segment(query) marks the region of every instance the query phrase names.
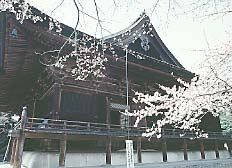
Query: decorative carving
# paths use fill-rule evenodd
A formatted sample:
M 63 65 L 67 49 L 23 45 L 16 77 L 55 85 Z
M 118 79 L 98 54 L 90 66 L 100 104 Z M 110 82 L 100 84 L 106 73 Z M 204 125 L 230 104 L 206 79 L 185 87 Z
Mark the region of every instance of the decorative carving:
M 147 36 L 142 36 L 140 37 L 141 41 L 141 47 L 146 51 L 148 51 L 150 48 L 149 44 L 149 40 Z
M 18 37 L 18 32 L 16 28 L 13 28 L 11 34 L 10 33 L 11 37 L 16 38 Z

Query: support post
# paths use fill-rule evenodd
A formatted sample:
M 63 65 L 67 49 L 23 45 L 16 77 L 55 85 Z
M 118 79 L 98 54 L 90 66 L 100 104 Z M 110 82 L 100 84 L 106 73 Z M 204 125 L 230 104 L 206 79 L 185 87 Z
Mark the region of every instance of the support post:
M 61 102 L 61 93 L 62 95 L 61 86 L 57 83 L 55 84 L 54 99 L 54 110 L 53 119 L 59 119 L 60 108 Z
M 166 139 L 163 139 L 162 142 L 162 152 L 163 158 L 163 162 L 167 162 L 167 146 Z
M 67 139 L 66 134 L 63 139 L 60 139 L 60 147 L 59 162 L 59 166 L 65 166 L 66 151 Z
M 185 139 L 184 138 L 183 145 L 184 159 L 184 160 L 188 160 L 187 146 L 187 140 Z
M 62 92 L 61 85 L 59 83 L 55 83 L 54 86 L 53 102 L 54 105 L 52 115 L 52 119 L 57 120 L 61 117 L 58 116 L 60 115 L 61 101 Z M 45 139 L 40 141 L 42 141 L 42 144 L 44 144 L 47 151 L 48 149 L 48 151 L 52 150 L 52 145 L 54 140 L 50 139 Z
M 138 137 L 137 140 L 137 157 L 138 163 L 142 163 L 142 159 L 141 150 L 141 137 Z
M 228 152 L 231 159 L 232 156 L 231 147 L 231 143 L 227 141 L 226 143 L 228 148 Z
M 111 165 L 111 145 L 112 147 L 111 142 L 111 138 L 109 135 L 107 138 L 106 151 L 106 163 L 107 165 Z
M 107 128 L 110 129 L 111 120 L 110 107 L 110 102 L 108 97 L 107 96 L 105 102 L 106 100 L 106 120 Z
M 15 138 L 13 138 L 11 150 L 10 163 L 10 165 L 13 165 L 14 161 L 15 150 L 16 148 L 16 143 L 17 139 Z
M 108 134 L 107 138 L 106 149 L 106 164 L 111 165 L 111 149 L 112 145 L 111 140 L 111 138 Z M 106 97 L 106 119 L 107 129 L 109 132 L 110 128 L 111 119 L 110 110 L 110 104 L 109 99 L 110 98 Z
M 27 121 L 27 108 L 25 107 L 23 107 L 23 109 L 21 117 L 21 121 L 19 137 L 17 139 L 16 143 L 14 159 L 13 168 L 21 168 L 22 160 L 23 150 L 25 139 L 24 131 Z
M 215 138 L 214 143 L 215 147 L 215 151 L 216 159 L 219 159 L 220 157 L 218 146 L 218 142 Z
M 202 139 L 201 138 L 199 142 L 200 144 L 200 149 L 201 155 L 201 159 L 205 159 L 205 153 L 204 148 L 204 144 Z

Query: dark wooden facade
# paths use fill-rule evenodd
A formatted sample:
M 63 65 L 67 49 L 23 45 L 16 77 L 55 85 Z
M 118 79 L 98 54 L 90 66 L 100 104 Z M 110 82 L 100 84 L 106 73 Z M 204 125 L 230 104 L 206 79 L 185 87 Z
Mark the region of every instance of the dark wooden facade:
M 35 58 L 33 49 L 30 39 L 26 34 L 22 27 L 21 27 L 19 23 L 15 22 L 11 15 L 1 12 L 0 15 L 1 20 L 0 37 L 0 69 L 0 91 L 1 89 L 0 96 L 0 112 L 13 112 L 19 104 L 25 103 L 26 97 L 30 91 L 30 88 L 34 81 L 36 80 L 34 74 L 35 76 L 37 68 L 35 65 Z
M 1 71 L 0 80 L 0 111 L 10 112 L 8 111 L 16 112 L 21 105 L 30 104 L 30 116 L 78 120 L 85 121 L 106 123 L 107 111 L 110 111 L 109 122 L 116 124 L 120 124 L 122 116 L 117 112 L 121 109 L 125 108 L 126 100 L 125 69 L 125 51 L 121 43 L 116 42 L 112 39 L 119 39 L 123 44 L 128 46 L 128 68 L 129 90 L 129 102 L 131 111 L 137 107 L 132 103 L 133 91 L 137 91 L 152 92 L 158 89 L 158 84 L 162 84 L 167 86 L 171 86 L 177 83 L 176 79 L 179 77 L 189 81 L 193 77 L 192 73 L 184 69 L 163 43 L 154 28 L 150 23 L 149 18 L 144 14 L 126 30 L 105 39 L 107 45 L 113 45 L 116 56 L 110 51 L 104 52 L 107 59 L 105 77 L 98 79 L 89 79 L 82 81 L 78 81 L 58 70 L 53 67 L 43 67 L 39 62 L 41 56 L 36 55 L 35 52 L 40 52 L 59 49 L 64 43 L 69 35 L 72 33 L 73 29 L 65 25 L 61 24 L 62 30 L 59 34 L 54 31 L 48 30 L 48 21 L 49 16 L 42 14 L 36 9 L 33 9 L 35 13 L 46 19 L 35 24 L 27 20 L 22 25 L 15 20 L 14 16 L 8 13 L 1 13 L 2 24 L 0 28 L 0 67 Z M 64 47 L 62 55 L 74 50 L 70 43 Z M 149 45 L 149 48 L 144 48 L 143 41 L 143 35 L 137 35 L 142 33 L 147 30 L 145 45 Z M 89 36 L 79 31 L 78 38 Z M 120 106 L 118 109 L 110 106 Z M 143 57 L 138 60 L 137 55 Z M 133 33 L 137 33 L 136 39 Z

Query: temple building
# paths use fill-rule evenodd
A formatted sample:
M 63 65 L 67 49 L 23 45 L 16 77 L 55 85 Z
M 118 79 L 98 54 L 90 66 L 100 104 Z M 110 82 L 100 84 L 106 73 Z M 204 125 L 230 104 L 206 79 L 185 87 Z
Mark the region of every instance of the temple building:
M 133 111 L 141 107 L 133 102 L 136 91 L 147 93 L 162 92 L 159 86 L 160 84 L 169 87 L 179 84 L 177 80 L 179 78 L 188 82 L 194 77 L 193 73 L 185 69 L 162 41 L 147 15 L 143 13 L 127 28 L 115 34 L 99 39 L 80 31 L 76 31 L 72 28 L 55 20 L 37 9 L 31 8 L 38 20 L 35 24 L 32 20 L 25 20 L 21 24 L 13 14 L 8 12 L 0 12 L 0 112 L 20 114 L 22 106 L 27 106 L 29 119 L 25 121 L 25 134 L 21 134 L 16 131 L 17 136 L 11 133 L 13 150 L 21 147 L 13 144 L 24 144 L 23 138 L 20 143 L 19 136 L 26 138 L 25 149 L 34 149 L 41 145 L 30 145 L 42 143 L 33 139 L 44 139 L 49 146 L 60 144 L 60 154 L 59 165 L 64 167 L 67 141 L 69 142 L 71 150 L 75 150 L 75 147 L 84 149 L 106 147 L 106 163 L 111 165 L 111 149 L 116 150 L 124 148 L 124 142 L 126 133 L 123 129 L 127 126 L 128 118 L 122 113 L 126 110 Z M 137 140 L 138 162 L 142 162 L 141 155 L 141 142 L 144 148 L 162 149 L 163 161 L 167 162 L 167 143 L 171 150 L 184 150 L 184 160 L 188 160 L 187 151 L 187 140 L 192 135 L 186 134 L 187 137 L 181 137 L 173 132 L 169 133 L 166 138 L 148 142 L 141 134 L 140 130 L 136 128 L 135 133 L 131 133 L 133 138 Z M 205 115 L 201 127 L 207 131 L 221 131 L 219 119 L 209 115 Z M 85 78 L 80 78 L 79 73 L 84 74 L 88 66 L 96 63 L 87 60 L 94 58 L 98 61 L 98 57 L 103 60 L 104 68 L 98 63 Z M 203 141 L 194 141 L 188 141 L 188 148 L 196 150 L 200 147 L 196 145 L 200 142 L 201 158 L 205 158 Z M 149 116 L 141 121 L 140 127 L 150 126 L 154 118 Z M 222 148 L 222 143 L 215 142 L 216 157 L 220 158 L 218 150 Z M 207 148 L 214 143 L 215 137 L 213 137 L 206 144 Z M 22 157 L 22 149 L 21 154 L 11 154 L 13 159 Z M 94 74 L 99 73 L 100 66 L 103 74 L 97 78 Z M 131 117 L 128 122 L 133 125 L 135 118 Z M 55 122 L 63 123 L 62 127 Z M 71 142 L 78 140 L 78 144 Z M 21 161 L 12 161 L 17 164 Z M 117 129 L 111 129 L 114 125 Z M 82 64 L 83 70 L 79 69 Z M 56 142 L 51 145 L 51 141 Z M 34 142 L 27 141 L 29 139 Z
M 51 19 L 48 15 L 42 14 L 35 8 L 34 13 L 45 19 L 41 22 L 34 23 L 26 19 L 22 24 L 17 21 L 12 14 L 6 13 L 1 13 L 1 20 L 2 24 L 0 29 L 1 45 L 0 63 L 1 80 L 0 87 L 1 91 L 0 98 L 0 111 L 5 112 L 11 112 L 15 113 L 23 105 L 29 105 L 30 111 L 34 111 L 29 116 L 38 117 L 44 117 L 64 119 L 73 119 L 82 121 L 101 122 L 105 123 L 108 104 L 112 111 L 110 119 L 114 124 L 120 124 L 120 114 L 116 111 L 125 109 L 126 99 L 126 91 L 125 46 L 127 46 L 129 95 L 129 102 L 130 110 L 136 108 L 132 101 L 134 91 L 152 92 L 159 88 L 157 84 L 161 84 L 167 86 L 172 86 L 177 83 L 175 79 L 180 78 L 189 81 L 194 75 L 185 69 L 172 54 L 161 40 L 150 21 L 148 16 L 144 13 L 128 28 L 110 36 L 105 38 L 104 41 L 108 47 L 104 53 L 104 55 L 108 60 L 105 65 L 104 77 L 98 78 L 88 78 L 85 80 L 77 80 L 66 72 L 52 66 L 43 66 L 43 62 L 49 63 L 52 54 L 48 53 L 43 55 L 39 54 L 48 51 L 59 50 L 73 32 L 73 29 L 63 24 L 59 25 L 59 34 L 57 30 L 56 23 L 53 29 L 49 31 L 49 26 Z M 93 41 L 98 40 L 82 32 L 78 32 L 78 38 L 80 41 L 89 38 Z M 70 43 L 65 45 L 60 55 L 64 55 L 74 49 Z M 67 69 L 74 65 L 71 60 L 65 64 Z

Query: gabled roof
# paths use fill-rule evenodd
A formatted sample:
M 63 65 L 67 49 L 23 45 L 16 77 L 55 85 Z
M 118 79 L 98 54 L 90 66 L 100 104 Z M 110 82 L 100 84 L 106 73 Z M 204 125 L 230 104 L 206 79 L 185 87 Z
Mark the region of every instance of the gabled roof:
M 126 29 L 125 29 L 104 39 L 108 47 L 105 52 L 105 56 L 109 59 L 117 60 L 115 63 L 119 64 L 118 60 L 125 61 L 123 56 L 125 55 L 125 45 L 129 45 L 128 56 L 128 63 L 133 65 L 133 66 L 137 67 L 137 70 L 141 68 L 151 71 L 157 74 L 162 74 L 169 77 L 180 77 L 184 79 L 192 79 L 193 74 L 185 69 L 183 67 L 172 54 L 164 44 L 158 35 L 150 21 L 149 17 L 144 13 L 131 25 Z M 44 45 L 58 48 L 62 46 L 67 39 L 72 33 L 74 29 L 64 24 L 60 23 L 61 32 L 57 32 L 58 27 L 56 27 L 56 21 L 49 16 L 43 13 L 34 7 L 32 12 L 39 16 L 45 19 L 41 22 L 34 23 L 30 21 L 25 21 L 23 25 L 25 30 L 27 30 L 33 34 L 31 35 L 35 38 L 34 40 L 39 42 Z M 78 31 L 78 40 L 89 36 L 89 39 L 96 40 L 96 41 L 101 40 L 80 31 Z M 72 50 L 71 44 L 67 44 L 63 49 L 68 51 Z M 52 30 L 48 30 L 49 23 L 53 21 L 54 27 Z M 146 50 L 148 45 L 150 50 Z M 144 44 L 142 46 L 142 39 Z M 113 50 L 110 50 L 112 46 Z M 115 55 L 112 53 L 116 53 Z
M 107 42 L 114 45 L 115 50 L 117 48 L 119 55 L 123 53 L 120 52 L 123 51 L 124 45 L 130 46 L 128 48 L 131 52 L 128 54 L 131 56 L 135 56 L 134 58 L 129 58 L 129 60 L 135 62 L 139 59 L 145 59 L 165 66 L 184 71 L 186 71 L 184 68 L 169 50 L 166 46 L 162 41 L 151 22 L 149 17 L 144 13 L 142 13 L 139 18 L 135 21 L 127 28 L 104 38 L 105 42 Z M 48 29 L 49 23 L 55 21 L 51 17 L 43 13 L 37 9 L 33 7 L 33 13 L 43 18 L 43 22 L 37 22 L 36 25 L 44 29 Z M 61 31 L 60 33 L 56 33 L 57 29 L 55 22 L 54 23 L 54 27 L 52 30 L 53 33 L 58 34 L 64 37 L 69 37 L 74 29 L 64 24 L 60 23 Z M 87 36 L 91 37 L 91 36 L 78 30 L 78 38 L 82 38 L 83 36 Z M 133 61 L 135 57 L 137 59 Z M 146 65 L 141 61 L 142 64 Z
M 104 38 L 107 42 L 114 44 L 114 45 L 123 46 L 127 45 L 130 51 L 131 50 L 137 52 L 143 56 L 144 57 L 158 60 L 178 67 L 179 68 L 184 69 L 184 68 L 169 50 L 163 42 L 156 31 L 154 27 L 151 23 L 150 18 L 144 13 L 142 13 L 138 19 L 134 22 L 127 28 L 123 30 L 111 35 Z

